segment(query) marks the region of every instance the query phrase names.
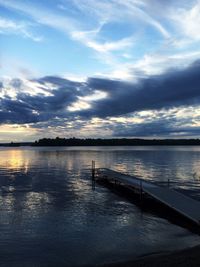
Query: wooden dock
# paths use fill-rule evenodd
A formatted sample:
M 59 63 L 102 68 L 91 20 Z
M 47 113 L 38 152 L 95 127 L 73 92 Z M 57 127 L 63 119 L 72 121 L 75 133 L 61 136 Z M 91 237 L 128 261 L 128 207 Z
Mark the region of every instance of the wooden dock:
M 127 186 L 139 192 L 143 192 L 143 193 L 148 195 L 153 198 L 167 206 L 171 209 L 184 216 L 195 223 L 195 224 L 200 225 L 200 202 L 184 195 L 168 187 L 160 186 L 154 183 L 150 182 L 128 175 L 108 169 L 104 168 L 96 169 L 96 179 L 103 179 L 112 182 L 119 183 L 127 187 Z

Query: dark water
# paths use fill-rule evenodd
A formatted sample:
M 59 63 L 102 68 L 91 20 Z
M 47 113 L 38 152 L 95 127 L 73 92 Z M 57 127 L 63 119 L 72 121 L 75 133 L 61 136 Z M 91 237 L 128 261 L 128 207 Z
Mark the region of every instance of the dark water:
M 143 212 L 135 205 L 123 197 L 113 193 L 107 188 L 97 185 L 95 190 L 92 189 L 90 174 L 91 161 L 95 159 L 97 167 L 106 167 L 138 176 L 150 180 L 165 182 L 169 179 L 172 187 L 180 188 L 194 197 L 200 199 L 199 189 L 200 185 L 200 148 L 190 147 L 122 147 L 42 148 L 0 148 L 0 266 L 14 267 L 59 266 L 78 266 L 98 264 L 108 262 L 129 260 L 142 255 L 174 250 L 196 245 L 200 243 L 200 237 L 181 227 L 173 224 L 165 219 L 148 212 Z

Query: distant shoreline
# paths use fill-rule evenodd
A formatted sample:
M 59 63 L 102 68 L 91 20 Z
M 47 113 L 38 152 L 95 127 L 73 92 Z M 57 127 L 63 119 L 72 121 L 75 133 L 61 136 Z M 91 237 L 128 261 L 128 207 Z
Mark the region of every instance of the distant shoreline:
M 67 138 L 60 138 L 58 137 L 54 139 L 48 138 L 44 138 L 34 142 L 16 142 L 4 143 L 0 144 L 0 146 L 12 147 L 25 146 L 200 146 L 200 139 L 140 139 L 136 138 L 132 139 L 125 138 L 105 139 L 99 139 L 101 138 L 96 139 L 86 138 L 88 139 L 71 138 L 65 139 Z

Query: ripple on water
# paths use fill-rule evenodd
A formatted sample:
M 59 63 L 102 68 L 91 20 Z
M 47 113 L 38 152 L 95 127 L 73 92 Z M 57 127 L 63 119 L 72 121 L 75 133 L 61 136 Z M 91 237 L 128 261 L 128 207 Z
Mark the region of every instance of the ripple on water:
M 165 183 L 170 179 L 170 186 L 200 199 L 199 189 L 200 183 L 196 177 L 200 177 L 200 150 L 193 148 L 164 148 L 124 147 L 102 148 L 52 148 L 0 148 L 0 201 L 1 205 L 0 236 L 0 253 L 2 266 L 77 266 L 107 262 L 128 260 L 138 256 L 188 247 L 199 243 L 199 236 L 193 234 L 179 226 L 172 224 L 165 219 L 146 211 L 145 212 L 122 196 L 116 194 L 108 189 L 96 184 L 95 191 L 91 184 L 90 162 L 95 159 L 97 167 L 107 167 L 143 178 Z

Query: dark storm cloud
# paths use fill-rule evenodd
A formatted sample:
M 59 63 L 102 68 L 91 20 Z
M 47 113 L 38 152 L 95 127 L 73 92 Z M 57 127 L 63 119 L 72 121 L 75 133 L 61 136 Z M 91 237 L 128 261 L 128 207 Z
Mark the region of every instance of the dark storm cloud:
M 176 120 L 174 119 L 158 119 L 158 120 L 150 122 L 145 122 L 137 124 L 138 123 L 123 125 L 117 125 L 117 126 L 113 128 L 114 136 L 117 137 L 130 137 L 139 136 L 143 137 L 156 136 L 162 136 L 174 134 L 176 131 L 180 132 L 174 124 Z
M 152 136 L 159 137 L 171 137 L 175 136 L 178 137 L 195 136 L 199 136 L 200 134 L 200 127 L 188 126 L 180 125 L 176 124 L 175 125 L 173 120 L 166 120 L 158 119 L 157 121 L 140 123 L 140 124 L 118 125 L 116 127 L 112 127 L 112 129 L 114 133 L 113 137 L 139 137 L 137 136 L 144 137 L 154 137 Z
M 129 113 L 146 110 L 155 110 L 166 109 L 175 107 L 200 104 L 200 61 L 197 61 L 186 69 L 182 70 L 171 70 L 159 76 L 152 76 L 140 79 L 137 83 L 124 82 L 118 80 L 91 78 L 86 82 L 74 82 L 63 78 L 52 76 L 48 76 L 32 81 L 37 83 L 38 88 L 51 94 L 49 95 L 41 94 L 33 95 L 23 92 L 23 86 L 27 86 L 20 80 L 16 79 L 10 83 L 14 88 L 18 88 L 16 99 L 12 99 L 7 96 L 0 98 L 0 123 L 24 123 L 52 121 L 52 127 L 55 122 L 54 118 L 63 119 L 72 121 L 78 117 L 84 120 L 93 116 L 103 118 L 111 116 L 116 116 L 125 115 Z M 107 92 L 108 96 L 100 100 L 92 101 L 92 106 L 90 109 L 71 112 L 66 109 L 78 100 L 80 96 L 84 96 L 93 94 L 95 90 Z M 160 128 L 166 126 L 159 121 Z M 162 131 L 168 131 L 164 127 Z M 151 131 L 150 127 L 145 130 Z M 5 86 L 1 84 L 2 90 Z M 51 89 L 48 88 L 50 83 Z
M 21 92 L 22 90 L 17 93 L 16 99 L 12 99 L 7 96 L 0 99 L 0 105 L 1 109 L 0 114 L 0 123 L 31 123 L 49 120 L 57 116 L 61 118 L 67 116 L 66 107 L 77 100 L 77 97 L 82 94 L 79 87 L 84 85 L 66 80 L 61 78 L 55 77 L 45 77 L 34 81 L 42 85 L 49 83 L 54 84 L 55 89 L 51 90 L 45 89 L 44 87 L 37 86 L 44 91 L 48 91 L 52 95 L 47 95 L 41 94 L 33 95 Z M 23 85 L 21 80 L 20 83 L 16 78 L 9 83 L 15 88 Z M 88 91 L 88 89 L 86 88 L 81 91 Z
M 67 79 L 62 78 L 57 76 L 44 76 L 46 77 L 41 77 L 43 78 L 33 80 L 33 81 L 37 81 L 42 84 L 49 83 L 56 85 L 59 87 L 70 88 L 74 88 L 80 85 L 80 83 L 78 82 L 74 82 Z
M 196 62 L 186 69 L 182 70 L 171 70 L 162 75 L 149 77 L 142 79 L 136 84 L 120 81 L 92 78 L 88 80 L 88 86 L 94 89 L 99 89 L 109 93 L 109 97 L 97 102 L 94 106 L 93 110 L 86 111 L 82 114 L 89 115 L 91 114 L 102 117 L 121 115 L 137 111 L 148 110 L 157 110 L 163 108 L 168 109 L 166 108 L 191 105 L 200 104 L 200 61 Z

